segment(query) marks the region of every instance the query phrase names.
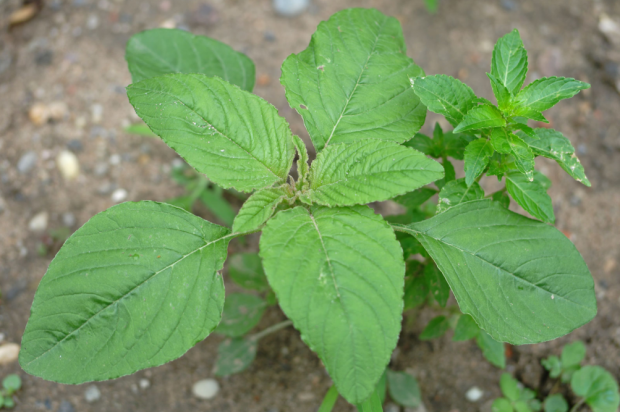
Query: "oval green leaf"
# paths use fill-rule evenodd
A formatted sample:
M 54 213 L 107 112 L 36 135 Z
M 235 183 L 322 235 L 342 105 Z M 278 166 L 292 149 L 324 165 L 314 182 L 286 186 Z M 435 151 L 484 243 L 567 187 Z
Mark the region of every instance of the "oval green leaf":
M 618 384 L 612 375 L 606 370 L 599 366 L 586 366 L 575 372 L 571 380 L 571 386 L 573 390 L 578 396 L 583 397 L 588 405 L 596 412 L 609 412 L 618 410 L 620 403 L 620 398 L 618 390 Z

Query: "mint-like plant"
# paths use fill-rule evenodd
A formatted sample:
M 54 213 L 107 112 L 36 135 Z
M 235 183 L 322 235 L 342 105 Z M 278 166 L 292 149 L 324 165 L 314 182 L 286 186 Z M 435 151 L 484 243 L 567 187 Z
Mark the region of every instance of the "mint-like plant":
M 516 30 L 501 38 L 494 49 L 490 78 L 499 105 L 478 97 L 464 83 L 445 75 L 428 76 L 408 57 L 399 22 L 372 9 L 349 9 L 337 13 L 319 26 L 306 50 L 288 57 L 283 64 L 281 81 L 289 103 L 302 117 L 318 156 L 311 163 L 303 141 L 293 134 L 272 105 L 252 93 L 255 66 L 243 55 L 216 41 L 176 30 L 156 29 L 137 34 L 128 42 L 127 59 L 134 83 L 127 88 L 128 99 L 150 129 L 214 184 L 251 194 L 235 218 L 231 230 L 206 221 L 172 205 L 147 201 L 122 203 L 98 214 L 70 237 L 51 264 L 38 289 L 23 339 L 19 362 L 27 373 L 66 384 L 111 379 L 176 359 L 216 329 L 232 337 L 219 349 L 230 356 L 219 364 L 228 373 L 251 362 L 260 333 L 245 339 L 240 337 L 256 324 L 267 302 L 255 300 L 245 321 L 237 303 L 252 303 L 238 296 L 226 302 L 221 274 L 231 239 L 261 230 L 260 255 L 268 287 L 257 276 L 238 273 L 239 280 L 273 290 L 278 303 L 306 343 L 322 360 L 342 397 L 363 409 L 377 409 L 377 389 L 399 337 L 404 303 L 415 304 L 418 290 L 427 291 L 444 307 L 451 289 L 463 313 L 476 322 L 464 327 L 463 337 L 523 344 L 555 339 L 590 321 L 597 313 L 591 274 L 574 245 L 550 224 L 554 214 L 546 190 L 549 182 L 534 170 L 534 158 L 540 155 L 556 160 L 573 178 L 590 185 L 569 141 L 556 130 L 529 128 L 526 119 L 546 120 L 540 112 L 590 86 L 574 79 L 542 78 L 521 89 L 527 73 L 527 54 Z M 392 199 L 405 204 L 409 212 L 391 224 L 364 204 Z M 427 109 L 445 116 L 456 129 L 447 133 L 436 127 L 433 139 L 416 133 L 424 123 Z M 483 174 L 506 178 L 506 189 L 486 196 L 478 181 Z M 412 253 L 421 253 L 427 260 L 419 265 L 429 283 L 414 282 Z M 508 211 L 509 195 L 539 221 Z M 457 179 L 448 157 L 465 160 L 465 178 Z M 394 392 L 414 379 L 388 372 Z M 433 183 L 440 189 L 437 210 L 427 200 L 438 191 L 424 186 Z M 406 392 L 394 397 L 413 403 L 414 396 Z M 296 174 L 289 175 L 297 152 Z

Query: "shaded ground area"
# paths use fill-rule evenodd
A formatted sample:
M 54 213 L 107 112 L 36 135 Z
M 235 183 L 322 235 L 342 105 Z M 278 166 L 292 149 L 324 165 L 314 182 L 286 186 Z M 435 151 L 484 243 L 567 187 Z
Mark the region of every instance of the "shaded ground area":
M 620 101 L 617 89 L 620 46 L 598 29 L 603 15 L 620 21 L 620 2 L 579 0 L 519 1 L 472 1 L 440 0 L 439 13 L 429 16 L 421 0 L 348 1 L 314 0 L 308 12 L 292 19 L 275 15 L 269 0 L 150 1 L 96 0 L 49 1 L 39 15 L 23 25 L 7 31 L 7 16 L 21 4 L 15 0 L 0 2 L 0 209 L 0 332 L 5 342 L 20 342 L 36 287 L 59 245 L 53 242 L 47 253 L 38 250 L 62 226 L 75 230 L 93 215 L 113 205 L 126 192 L 125 200 L 164 200 L 183 191 L 170 178 L 169 170 L 177 155 L 159 140 L 126 135 L 122 128 L 137 120 L 123 89 L 131 81 L 123 56 L 127 37 L 140 30 L 162 26 L 184 28 L 216 38 L 249 55 L 256 64 L 258 81 L 254 92 L 272 102 L 289 121 L 294 132 L 308 140 L 300 117 L 288 106 L 279 79 L 281 63 L 289 53 L 303 51 L 318 23 L 339 9 L 353 6 L 374 7 L 401 20 L 410 56 L 430 74 L 445 73 L 467 81 L 481 97 L 493 98 L 485 73 L 489 68 L 494 40 L 515 27 L 520 30 L 530 57 L 529 81 L 541 76 L 562 75 L 590 82 L 593 88 L 545 113 L 554 126 L 571 139 L 591 181 L 592 189 L 579 185 L 552 162 L 538 161 L 536 166 L 553 180 L 551 191 L 559 229 L 565 232 L 581 251 L 595 278 L 600 312 L 593 322 L 556 342 L 513 348 L 508 369 L 527 385 L 537 389 L 544 377 L 539 361 L 569 341 L 582 338 L 587 344 L 586 364 L 600 364 L 620 378 L 620 300 L 620 210 Z M 288 328 L 261 341 L 255 363 L 246 372 L 219 380 L 221 391 L 212 401 L 194 399 L 190 386 L 199 379 L 212 377 L 216 348 L 222 338 L 214 335 L 172 363 L 97 385 L 103 397 L 90 405 L 83 396 L 88 385 L 64 386 L 23 374 L 16 362 L 0 366 L 0 377 L 16 371 L 25 380 L 16 409 L 41 411 L 72 410 L 315 410 L 331 382 L 316 356 L 307 349 L 294 329 Z M 450 335 L 425 343 L 416 338 L 434 312 L 427 310 L 405 316 L 404 329 L 391 366 L 412 372 L 419 380 L 426 410 L 489 410 L 489 401 L 498 396 L 500 371 L 485 361 L 474 342 L 452 343 Z M 76 180 L 66 181 L 57 170 L 56 157 L 63 150 L 71 150 L 79 159 L 80 173 Z M 29 119 L 28 111 L 34 104 L 60 102 L 58 120 L 38 126 Z M 276 308 L 269 310 L 258 328 L 264 328 L 285 318 Z M 32 218 L 41 212 L 48 217 L 44 230 L 29 230 Z M 465 392 L 474 385 L 485 393 L 475 404 L 466 400 Z M 231 243 L 231 252 L 256 248 L 258 237 L 254 235 L 245 246 Z M 423 131 L 428 132 L 438 117 L 430 114 Z M 352 409 L 341 400 L 336 409 Z M 200 211 L 206 219 L 214 219 L 207 211 Z

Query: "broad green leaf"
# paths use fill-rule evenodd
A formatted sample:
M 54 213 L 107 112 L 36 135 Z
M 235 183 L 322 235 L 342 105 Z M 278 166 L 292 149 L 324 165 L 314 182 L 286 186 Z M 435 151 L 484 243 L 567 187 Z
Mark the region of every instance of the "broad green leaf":
M 514 115 L 519 116 L 526 116 L 529 111 L 542 112 L 550 108 L 556 104 L 561 100 L 570 98 L 582 90 L 590 88 L 589 84 L 572 78 L 554 77 L 546 77 L 537 80 L 531 83 L 517 94 L 515 98 L 515 103 L 516 109 Z
M 4 389 L 12 393 L 20 389 L 22 384 L 22 381 L 20 377 L 16 374 L 9 374 L 3 379 L 2 384 Z
M 552 184 L 551 180 L 545 175 L 541 172 L 536 170 L 534 172 L 534 177 L 535 181 L 538 181 L 545 191 L 548 191 Z
M 449 320 L 444 316 L 438 316 L 432 319 L 431 319 L 420 335 L 419 338 L 422 340 L 429 340 L 441 337 L 445 334 L 449 327 Z
M 523 133 L 532 139 L 536 140 L 539 139 L 534 129 L 522 123 L 516 123 L 511 125 L 513 129 L 522 131 Z
M 437 194 L 436 190 L 431 188 L 423 187 L 409 193 L 395 197 L 393 200 L 409 209 L 413 209 L 417 208 L 425 202 L 429 200 L 433 195 Z
M 419 253 L 423 255 L 423 249 L 420 243 L 414 237 L 404 233 L 397 233 L 396 235 L 399 242 L 403 250 L 403 256 L 406 261 L 410 257 L 408 256 Z M 410 219 L 407 224 L 412 222 Z M 388 218 L 387 216 L 383 218 Z M 411 271 L 406 271 L 409 273 Z
M 456 179 L 456 174 L 455 169 L 453 165 L 450 161 L 446 159 L 441 163 L 444 169 L 445 177 L 435 182 L 435 184 L 440 191 L 447 183 L 452 181 Z
M 335 404 L 338 399 L 339 395 L 338 391 L 335 385 L 332 385 L 328 390 L 320 406 L 319 407 L 318 412 L 331 412 Z
M 257 344 L 256 340 L 249 338 L 233 338 L 224 340 L 218 347 L 218 356 L 215 363 L 214 372 L 216 376 L 228 376 L 242 371 L 249 367 L 256 357 Z
M 360 403 L 356 406 L 359 412 L 382 412 L 383 410 L 380 397 L 375 389 L 367 399 Z
M 263 299 L 255 295 L 238 293 L 234 293 L 228 295 L 224 304 L 224 310 L 222 315 L 222 319 L 215 332 L 231 337 L 239 337 L 244 335 L 258 324 L 264 312 L 266 305 Z
M 148 367 L 158 366 L 179 357 L 214 330 L 220 321 L 224 300 L 224 284 L 217 272 L 221 270 L 226 256 L 228 243 L 232 236 L 227 229 L 205 221 L 177 207 L 148 201 L 122 203 L 96 215 L 70 237 L 52 262 L 37 291 L 23 338 L 19 359 L 21 367 L 28 373 L 49 380 L 70 384 L 117 378 Z
M 229 275 L 233 281 L 245 289 L 263 291 L 269 288 L 260 258 L 256 253 L 251 253 L 234 254 L 229 261 Z
M 437 302 L 441 307 L 445 307 L 450 294 L 450 290 L 448 285 L 443 275 L 436 265 L 430 264 L 425 266 L 424 271 L 424 276 L 428 284 L 430 293 L 431 295 Z
M 504 398 L 498 398 L 493 401 L 492 406 L 492 411 L 495 412 L 514 412 L 513 406 L 512 404 L 508 399 Z
M 472 317 L 466 314 L 463 314 L 460 316 L 454 331 L 453 341 L 464 341 L 469 340 L 476 337 L 480 331 L 478 326 Z
M 274 213 L 277 206 L 289 196 L 288 189 L 288 185 L 282 185 L 281 187 L 264 189 L 257 191 L 249 197 L 242 206 L 233 223 L 233 232 L 250 232 L 259 229 Z
M 600 412 L 617 411 L 619 407 L 620 401 L 618 390 L 618 384 L 612 375 L 600 366 L 585 366 L 574 374 L 571 381 L 571 386 L 574 393 L 583 398 L 593 411 Z
M 295 135 L 293 137 L 293 142 L 299 157 L 297 161 L 298 183 L 297 182 L 298 190 L 302 190 L 308 178 L 309 168 L 309 158 L 306 146 L 302 139 L 299 136 Z
M 520 397 L 520 390 L 518 381 L 512 377 L 509 373 L 503 373 L 500 378 L 500 387 L 503 394 L 507 398 L 511 401 L 517 401 Z
M 411 79 L 411 84 L 415 93 L 426 107 L 429 111 L 443 115 L 450 124 L 455 127 L 461 122 L 470 109 L 474 108 L 476 105 L 473 101 L 476 97 L 472 89 L 462 82 L 452 77 L 442 74 Z
M 363 139 L 377 139 L 401 143 L 413 136 L 423 125 L 427 110 L 413 92 L 409 79 L 425 74 L 406 54 L 406 48 L 400 24 L 395 18 L 388 17 L 374 9 L 353 8 L 341 11 L 331 16 L 329 20 L 320 23 L 307 49 L 298 54 L 292 54 L 283 62 L 281 82 L 285 89 L 287 101 L 302 117 L 317 152 L 329 145 L 346 142 L 351 143 Z
M 505 366 L 505 351 L 504 344 L 495 340 L 485 331 L 481 330 L 476 338 L 476 342 L 479 347 L 482 351 L 484 357 L 492 364 L 504 370 Z
M 486 139 L 476 139 L 466 147 L 464 155 L 464 169 L 466 175 L 465 180 L 467 186 L 472 185 L 477 178 L 483 173 L 487 166 L 493 153 L 493 148 L 490 141 Z
M 429 287 L 427 282 L 424 277 L 408 277 L 405 281 L 404 306 L 405 311 L 406 310 L 417 307 L 423 303 L 428 295 L 429 291 Z
M 493 74 L 487 73 L 487 77 L 489 78 L 492 88 L 494 95 L 497 100 L 499 109 L 503 112 L 506 112 L 510 110 L 512 97 L 510 92 Z
M 394 401 L 398 404 L 405 407 L 414 408 L 420 405 L 421 399 L 420 389 L 417 380 L 411 374 L 404 372 L 400 372 L 387 369 L 387 377 L 389 394 Z
M 207 188 L 200 193 L 199 198 L 202 203 L 220 220 L 229 227 L 232 225 L 235 218 L 235 213 L 230 204 L 223 196 L 220 191 L 215 191 L 222 188 Z
M 544 412 L 568 412 L 569 407 L 568 403 L 565 399 L 562 394 L 557 393 L 547 397 L 544 401 Z
M 481 105 L 470 110 L 454 130 L 455 133 L 471 131 L 481 129 L 486 129 L 506 126 L 506 121 L 503 117 L 502 113 L 495 106 L 489 105 Z
M 481 327 L 497 340 L 518 344 L 542 342 L 562 336 L 591 320 L 597 312 L 592 278 L 585 263 L 573 244 L 558 230 L 548 225 L 514 213 L 489 200 L 465 202 L 427 220 L 395 228 L 415 235 L 440 268 L 452 290 L 463 313 L 470 314 Z
M 375 391 L 379 397 L 382 406 L 384 403 L 386 398 L 387 386 L 387 373 L 388 369 L 386 368 L 375 388 Z
M 580 341 L 576 341 L 569 344 L 564 347 L 561 354 L 561 361 L 563 368 L 568 368 L 580 365 L 586 354 L 586 349 L 584 343 Z
M 404 266 L 401 248 L 388 224 L 366 206 L 331 208 L 315 206 L 308 208 L 298 207 L 280 212 L 266 224 L 260 240 L 260 253 L 269 283 L 277 295 L 280 306 L 301 333 L 302 339 L 319 355 L 342 396 L 355 405 L 368 398 L 382 374 L 396 345 L 401 327 L 401 317 L 403 308 Z
M 561 133 L 552 129 L 540 128 L 534 130 L 539 139 L 534 139 L 524 133 L 517 133 L 532 149 L 536 155 L 540 155 L 555 160 L 571 177 L 589 187 L 591 185 L 585 174 L 584 169 L 579 160 L 575 154 L 575 150 L 569 140 Z
M 477 139 L 475 136 L 466 134 L 457 134 L 450 131 L 444 133 L 444 152 L 445 156 L 451 157 L 458 160 L 463 160 L 464 158 L 466 147 L 472 142 Z
M 526 77 L 528 69 L 528 57 L 519 34 L 518 30 L 515 29 L 499 39 L 496 44 L 493 51 L 491 67 L 491 74 L 497 78 L 508 90 L 512 94 L 516 94 L 521 88 Z
M 560 360 L 557 356 L 554 355 L 542 360 L 541 363 L 545 369 L 549 371 L 550 377 L 555 378 L 559 377 L 562 371 L 562 364 Z
M 3 407 L 10 409 L 14 407 L 15 405 L 15 403 L 13 397 L 9 396 L 5 397 L 2 397 Z
M 525 108 L 521 107 L 519 110 L 522 118 L 535 120 L 540 122 L 549 123 L 549 121 L 543 116 L 541 112 L 527 108 Z
M 416 133 L 412 139 L 408 141 L 403 144 L 404 146 L 411 147 L 425 154 L 434 158 L 440 158 L 442 151 L 441 145 L 436 144 L 434 140 L 429 137 L 425 135 L 420 133 Z
M 126 52 L 126 58 L 133 83 L 170 73 L 203 74 L 209 76 L 217 76 L 250 92 L 253 88 L 255 80 L 255 68 L 253 62 L 245 54 L 235 51 L 229 46 L 216 40 L 203 36 L 197 36 L 182 30 L 158 28 L 141 32 L 132 36 L 127 43 Z
M 219 78 L 190 74 L 171 74 L 135 83 L 127 87 L 128 98 L 136 111 L 152 130 L 199 172 L 207 175 L 210 180 L 225 188 L 233 187 L 246 192 L 271 186 L 276 183 L 285 181 L 295 153 L 290 129 L 284 118 L 278 116 L 276 108 L 257 96 L 242 90 Z
M 515 157 L 515 165 L 520 172 L 526 175 L 529 180 L 532 182 L 535 163 L 534 159 L 534 155 L 527 143 L 517 136 L 511 133 L 507 134 L 507 140 L 510 147 L 510 153 Z
M 138 135 L 142 136 L 151 137 L 156 137 L 157 135 L 153 133 L 147 125 L 143 123 L 139 123 L 137 124 L 133 124 L 129 126 L 124 128 L 124 131 L 130 134 Z
M 445 185 L 439 193 L 438 199 L 437 214 L 439 214 L 461 203 L 484 198 L 484 191 L 476 181 L 469 186 L 468 187 L 465 181 L 465 177 L 457 180 L 449 182 Z
M 428 158 L 423 154 L 413 149 L 391 142 L 372 140 L 366 140 L 357 143 L 332 145 L 321 152 L 312 164 L 310 172 L 310 189 L 306 195 L 308 200 L 322 205 L 333 206 L 353 205 L 385 200 L 409 192 L 443 177 L 443 169 L 440 163 Z
M 533 409 L 530 402 L 522 401 L 516 401 L 518 402 L 514 402 L 514 408 L 516 412 L 528 412 L 539 411 L 539 409 Z
M 544 222 L 555 223 L 555 218 L 551 199 L 545 189 L 537 179 L 529 181 L 526 176 L 518 172 L 511 172 L 506 175 L 506 188 L 511 197 L 522 207 L 533 216 Z

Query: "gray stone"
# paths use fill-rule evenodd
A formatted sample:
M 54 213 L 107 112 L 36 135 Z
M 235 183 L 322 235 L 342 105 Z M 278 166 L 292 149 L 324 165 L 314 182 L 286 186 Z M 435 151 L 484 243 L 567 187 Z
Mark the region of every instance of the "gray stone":
M 273 6 L 275 11 L 279 14 L 283 16 L 289 17 L 293 17 L 303 13 L 308 7 L 311 1 L 307 0 L 273 0 Z
M 74 407 L 69 401 L 63 400 L 62 400 L 58 411 L 61 412 L 75 412 L 75 408 Z
M 86 390 L 84 394 L 85 399 L 88 403 L 92 403 L 101 399 L 101 393 L 97 386 L 93 385 L 90 385 Z
M 109 169 L 108 165 L 107 163 L 99 162 L 101 163 L 97 163 L 94 168 L 93 171 L 96 176 L 101 176 L 106 175 Z
M 73 213 L 69 212 L 67 212 L 62 214 L 62 221 L 64 226 L 69 227 L 73 227 L 76 223 L 76 219 Z
M 27 151 L 19 160 L 17 166 L 18 171 L 23 174 L 30 172 L 36 165 L 38 156 L 37 156 L 36 152 L 32 151 Z
M 81 152 L 83 149 L 83 145 L 80 140 L 76 139 L 72 139 L 67 143 L 67 147 L 71 150 L 75 152 Z

